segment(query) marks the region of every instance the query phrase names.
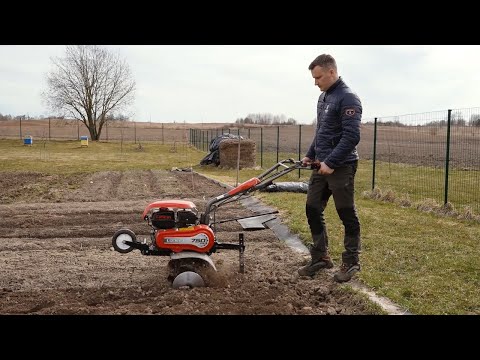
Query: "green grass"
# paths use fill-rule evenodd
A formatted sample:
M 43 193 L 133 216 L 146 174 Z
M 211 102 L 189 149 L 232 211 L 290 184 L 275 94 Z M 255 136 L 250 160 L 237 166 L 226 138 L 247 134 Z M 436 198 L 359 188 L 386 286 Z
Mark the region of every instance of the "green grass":
M 375 173 L 375 187 L 385 190 L 390 190 L 413 201 L 420 201 L 428 199 L 433 199 L 438 203 L 443 204 L 445 200 L 445 168 L 435 168 L 402 164 L 391 164 L 384 162 L 377 162 Z M 472 209 L 480 214 L 480 171 L 476 170 L 468 170 L 450 169 L 449 174 L 447 201 L 453 204 L 460 211 L 466 208 Z M 364 161 L 362 171 L 366 172 L 362 178 L 369 181 L 359 184 L 358 189 L 367 189 L 371 190 L 372 184 L 372 175 L 373 165 L 372 161 Z
M 32 146 L 26 146 L 19 140 L 0 140 L 0 171 L 30 171 L 54 174 L 89 173 L 106 170 L 121 171 L 132 169 L 140 170 L 155 169 L 170 169 L 174 167 L 180 168 L 193 166 L 199 163 L 205 154 L 189 146 L 176 144 L 164 145 L 154 142 L 145 142 L 140 145 L 132 142 L 96 142 L 90 141 L 88 147 L 81 147 L 80 141 L 35 141 Z
M 480 225 L 477 221 L 465 220 L 419 211 L 412 207 L 403 208 L 395 203 L 375 200 L 362 196 L 363 190 L 371 190 L 371 162 L 361 160 L 356 179 L 357 206 L 362 227 L 362 270 L 357 276 L 377 293 L 387 297 L 414 314 L 480 314 Z M 45 173 L 68 174 L 108 170 L 153 169 L 170 169 L 174 167 L 192 167 L 196 171 L 226 183 L 236 184 L 237 171 L 198 165 L 205 153 L 184 145 L 161 145 L 153 142 L 143 143 L 140 151 L 138 144 L 113 142 L 89 142 L 88 148 L 82 148 L 79 141 L 34 142 L 33 146 L 24 146 L 20 140 L 0 140 L 0 171 L 32 171 Z M 279 209 L 285 222 L 306 244 L 311 241 L 304 210 L 305 204 L 305 194 L 287 193 L 256 193 L 264 202 Z M 333 259 L 338 265 L 343 249 L 343 227 L 338 218 L 332 199 L 325 213 L 330 237 L 330 248 Z M 406 181 L 404 177 L 413 176 L 414 168 L 399 166 L 395 173 L 391 164 L 391 182 L 396 183 L 393 189 L 401 195 L 401 189 L 421 197 L 424 190 L 430 197 L 437 189 L 414 190 L 415 183 Z M 302 170 L 300 180 L 296 171 L 276 181 L 306 181 L 310 173 Z M 242 182 L 265 171 L 246 169 L 239 172 L 238 182 Z M 291 157 L 299 158 L 293 154 L 281 154 L 280 159 Z M 466 198 L 470 198 L 472 189 L 464 189 Z M 430 177 L 438 170 L 433 169 L 425 176 Z M 264 164 L 264 168 L 274 164 Z

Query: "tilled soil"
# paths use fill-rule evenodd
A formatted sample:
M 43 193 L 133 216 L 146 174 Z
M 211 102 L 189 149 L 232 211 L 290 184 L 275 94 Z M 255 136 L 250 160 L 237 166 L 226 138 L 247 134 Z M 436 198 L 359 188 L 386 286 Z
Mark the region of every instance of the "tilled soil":
M 153 171 L 103 172 L 86 175 L 50 175 L 26 172 L 0 173 L 0 314 L 259 314 L 370 314 L 364 299 L 346 291 L 332 281 L 333 268 L 311 278 L 298 276 L 297 271 L 308 259 L 279 240 L 270 229 L 251 232 L 244 231 L 237 221 L 220 223 L 216 230 L 216 241 L 238 243 L 239 232 L 245 235 L 245 273 L 239 273 L 239 253 L 235 250 L 221 250 L 210 255 L 218 270 L 205 287 L 174 289 L 167 279 L 169 256 L 143 256 L 138 249 L 124 255 L 113 250 L 111 237 L 119 228 L 129 228 L 141 239 L 148 236 L 150 229 L 141 216 L 146 205 L 155 200 L 176 199 L 191 200 L 202 213 L 208 200 L 227 191 L 220 185 L 194 173 L 175 171 L 151 170 Z M 222 207 L 217 212 L 217 221 L 254 214 L 236 202 Z

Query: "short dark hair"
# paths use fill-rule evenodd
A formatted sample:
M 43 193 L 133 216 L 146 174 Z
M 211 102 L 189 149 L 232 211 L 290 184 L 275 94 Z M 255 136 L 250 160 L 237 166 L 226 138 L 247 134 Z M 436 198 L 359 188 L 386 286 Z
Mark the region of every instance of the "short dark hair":
M 322 54 L 315 58 L 311 63 L 307 69 L 311 70 L 316 66 L 318 66 L 328 68 L 333 68 L 337 71 L 337 67 L 335 59 L 330 55 L 328 54 Z

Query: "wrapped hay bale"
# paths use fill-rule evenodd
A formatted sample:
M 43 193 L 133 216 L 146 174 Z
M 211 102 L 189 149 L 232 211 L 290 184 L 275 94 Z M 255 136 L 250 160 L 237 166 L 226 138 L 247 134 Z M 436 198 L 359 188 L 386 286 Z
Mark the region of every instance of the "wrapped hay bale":
M 239 139 L 226 139 L 221 142 L 219 146 L 219 154 L 220 166 L 225 167 L 232 168 L 236 168 L 237 166 Z M 250 139 L 240 140 L 240 160 L 239 165 L 240 169 L 243 168 L 250 168 L 256 166 L 256 145 L 254 141 Z

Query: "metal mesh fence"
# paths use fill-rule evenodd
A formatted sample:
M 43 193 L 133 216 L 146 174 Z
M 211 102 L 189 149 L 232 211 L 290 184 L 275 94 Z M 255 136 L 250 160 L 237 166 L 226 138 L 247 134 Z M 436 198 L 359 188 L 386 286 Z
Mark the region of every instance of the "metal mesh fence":
M 441 204 L 448 202 L 459 208 L 471 209 L 476 214 L 480 213 L 480 108 L 468 108 L 367 119 L 362 119 L 361 140 L 357 147 L 363 168 L 370 177 L 367 181 L 357 182 L 357 192 L 377 188 L 391 190 L 398 196 L 414 201 L 432 199 Z M 254 140 L 256 145 L 256 165 L 265 168 L 271 167 L 280 160 L 287 158 L 302 159 L 312 142 L 315 129 L 314 125 L 298 125 L 234 127 L 223 127 L 219 126 L 207 128 L 197 123 L 194 129 L 191 124 L 138 123 L 132 122 L 113 122 L 106 125 L 102 132 L 100 141 L 158 141 L 162 143 L 189 143 L 208 154 L 211 140 L 222 134 L 233 134 Z M 55 119 L 0 121 L 0 138 L 21 138 L 31 136 L 35 139 L 64 140 L 79 140 L 81 136 L 89 136 L 88 130 L 82 123 L 75 120 Z
M 80 136 L 88 136 L 91 141 L 90 135 L 88 130 L 82 122 L 75 120 L 55 119 L 36 120 L 26 120 L 0 121 L 0 138 L 18 138 L 22 139 L 27 136 L 31 136 L 35 139 L 62 140 L 80 140 Z M 189 128 L 184 124 L 177 125 L 157 123 L 115 122 L 107 122 L 101 132 L 100 141 L 114 141 L 119 140 L 139 142 L 146 141 L 159 141 L 163 143 L 184 142 L 188 142 L 188 134 Z
M 463 208 L 480 214 L 480 108 L 469 108 L 368 119 L 362 119 L 361 140 L 357 147 L 363 168 L 367 168 L 371 175 L 370 181 L 359 183 L 357 191 L 370 190 L 374 188 L 390 191 L 399 198 L 411 202 L 418 202 L 432 200 L 439 204 L 452 203 L 460 212 Z M 247 128 L 226 128 L 210 130 L 194 129 L 194 138 L 201 139 L 201 147 L 194 143 L 199 149 L 208 152 L 209 140 L 223 133 L 230 133 L 254 140 L 256 144 L 257 156 L 257 165 L 266 168 L 285 158 L 301 159 L 305 154 L 312 141 L 315 129 L 313 125 L 300 125 L 296 126 L 267 126 Z
M 379 118 L 367 121 L 362 134 L 362 146 L 372 146 L 371 155 L 362 158 L 372 160 L 372 188 L 388 189 L 410 201 L 421 201 L 431 199 L 441 204 L 451 203 L 460 211 L 465 210 L 480 213 L 480 125 L 478 121 L 480 109 L 470 108 Z M 365 128 L 370 128 L 367 133 Z

